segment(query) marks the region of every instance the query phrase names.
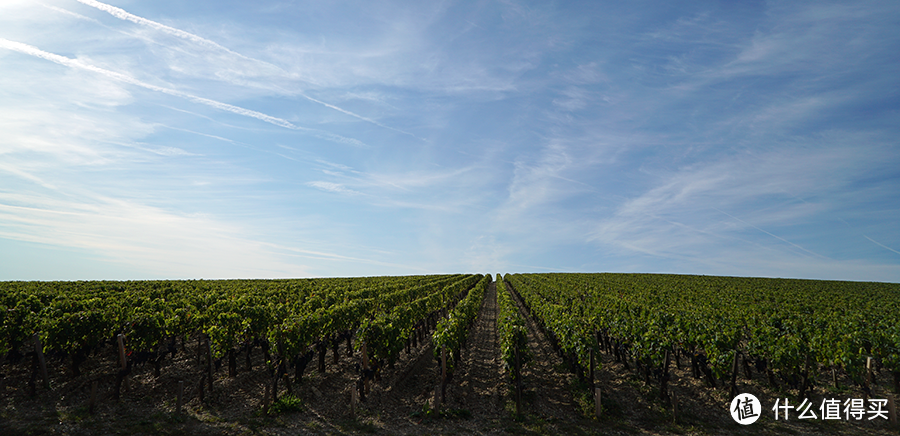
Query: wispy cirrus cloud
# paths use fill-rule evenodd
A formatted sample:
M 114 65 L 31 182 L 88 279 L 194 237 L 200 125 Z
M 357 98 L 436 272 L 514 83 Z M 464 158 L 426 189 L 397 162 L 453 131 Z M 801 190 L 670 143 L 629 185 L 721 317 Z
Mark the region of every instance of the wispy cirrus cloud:
M 233 105 L 197 96 L 177 90 L 146 83 L 124 74 L 97 67 L 83 62 L 77 59 L 73 59 L 47 52 L 26 44 L 0 38 L 0 47 L 47 60 L 65 66 L 97 73 L 115 80 L 184 99 L 196 103 L 201 104 L 239 115 L 257 119 L 284 128 L 308 132 L 318 137 L 341 143 L 358 146 L 365 146 L 358 140 L 331 133 L 298 126 L 286 120 L 259 112 Z
M 98 25 L 102 25 L 102 23 L 96 19 L 92 18 L 56 6 L 40 3 L 41 6 L 54 11 L 60 13 L 82 20 L 90 22 Z
M 53 198 L 32 193 L 25 195 L 0 192 L 0 237 L 49 245 L 59 245 L 102 253 L 106 263 L 138 266 L 149 277 L 246 277 L 293 276 L 304 275 L 308 270 L 302 266 L 284 261 L 257 242 L 234 236 L 242 233 L 241 228 L 200 216 L 187 216 L 129 201 L 102 196 Z M 177 254 L 171 252 L 171 247 L 179 247 Z
M 415 138 L 423 141 L 423 139 L 417 137 L 413 134 L 409 132 L 385 125 L 377 121 L 357 114 L 328 103 L 315 99 L 304 94 L 300 94 L 306 99 L 345 114 L 349 115 L 353 117 L 386 129 L 392 130 Z
M 321 172 L 334 178 L 343 184 L 371 192 L 379 192 L 383 194 L 390 192 L 413 193 L 417 191 L 432 188 L 441 189 L 463 184 L 468 180 L 472 180 L 471 175 L 487 166 L 482 162 L 475 162 L 452 168 L 436 168 L 425 170 L 421 169 L 405 171 L 364 171 L 345 165 L 319 159 L 317 163 L 322 165 Z
M 306 183 L 307 185 L 324 191 L 345 194 L 360 195 L 361 193 L 357 191 L 347 188 L 341 184 L 323 181 L 314 181 Z
M 825 245 L 817 235 L 817 228 L 831 225 L 844 215 L 848 203 L 877 201 L 883 194 L 878 190 L 848 194 L 855 181 L 866 173 L 890 171 L 887 167 L 872 167 L 870 157 L 885 152 L 886 143 L 882 141 L 865 148 L 846 146 L 849 142 L 856 143 L 866 136 L 856 136 L 856 141 L 848 140 L 852 136 L 840 135 L 829 139 L 820 138 L 821 143 L 816 148 L 776 150 L 726 158 L 717 162 L 698 164 L 660 177 L 659 185 L 643 194 L 622 203 L 611 217 L 599 221 L 588 239 L 629 252 L 672 259 L 682 264 L 712 262 L 725 271 L 729 265 L 737 271 L 748 260 L 775 256 L 789 263 L 803 263 L 810 269 L 818 262 L 836 264 L 851 255 L 841 245 L 856 246 L 864 235 L 845 234 Z
M 117 18 L 155 29 L 170 35 L 185 39 L 195 43 L 216 49 L 244 59 L 252 61 L 276 70 L 281 70 L 276 66 L 264 61 L 248 57 L 222 46 L 215 42 L 191 33 L 156 22 L 130 13 L 120 8 L 94 0 L 75 0 L 80 3 L 104 11 Z
M 900 39 L 893 26 L 900 9 L 888 2 L 665 4 L 482 2 L 270 2 L 222 5 L 206 2 L 45 1 L 45 7 L 33 2 L 0 2 L 0 186 L 4 239 L 43 245 L 40 228 L 82 253 L 114 253 L 129 264 L 165 269 L 164 249 L 151 239 L 128 234 L 144 226 L 174 251 L 204 257 L 203 240 L 216 250 L 253 253 L 276 264 L 261 274 L 276 274 L 294 264 L 298 273 L 351 275 L 496 267 L 538 270 L 615 270 L 859 278 L 868 273 L 897 280 L 897 225 L 896 80 L 900 67 L 893 61 Z M 125 212 L 129 206 L 154 218 L 145 222 Z M 199 261 L 183 260 L 201 271 L 213 271 Z
M 310 96 L 304 93 L 289 89 L 296 87 L 298 80 L 297 76 L 269 62 L 243 55 L 223 46 L 216 42 L 189 32 L 132 14 L 120 8 L 94 0 L 76 0 L 82 3 L 108 13 L 114 17 L 154 29 L 169 35 L 186 40 L 204 47 L 223 52 L 235 57 L 249 61 L 261 67 L 261 70 L 254 70 L 246 75 L 257 77 L 259 79 L 250 81 L 242 80 L 231 80 L 236 84 L 253 87 L 259 87 L 289 95 L 296 94 L 312 102 L 347 115 L 365 122 L 419 139 L 414 134 L 385 124 L 373 119 Z M 223 64 L 219 67 L 224 71 L 237 71 Z M 229 79 L 231 74 L 216 74 L 216 77 Z M 281 84 L 271 85 L 272 80 Z

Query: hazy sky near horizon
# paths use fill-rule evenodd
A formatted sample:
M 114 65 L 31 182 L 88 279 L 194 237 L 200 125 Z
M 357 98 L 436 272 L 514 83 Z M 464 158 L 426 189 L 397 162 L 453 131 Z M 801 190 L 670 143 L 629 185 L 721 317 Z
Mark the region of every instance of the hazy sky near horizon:
M 565 271 L 659 272 L 900 282 L 900 2 L 820 2 L 392 1 L 191 1 L 0 0 L 0 280 L 247 278 Z

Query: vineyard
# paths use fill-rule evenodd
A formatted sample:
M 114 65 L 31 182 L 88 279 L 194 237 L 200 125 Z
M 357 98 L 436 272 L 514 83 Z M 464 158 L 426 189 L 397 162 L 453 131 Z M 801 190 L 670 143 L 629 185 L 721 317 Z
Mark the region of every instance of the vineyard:
M 478 275 L 474 274 L 317 279 L 94 282 L 0 282 L 0 434 L 89 434 L 100 432 L 139 434 L 270 434 L 279 428 L 314 434 L 373 432 L 423 434 L 450 432 L 579 433 L 635 432 L 716 434 L 743 431 L 892 434 L 890 419 L 831 422 L 775 421 L 771 412 L 763 424 L 746 430 L 730 419 L 727 402 L 739 392 L 751 392 L 772 404 L 777 397 L 796 401 L 829 397 L 893 400 L 900 391 L 900 284 L 641 274 L 565 274 Z

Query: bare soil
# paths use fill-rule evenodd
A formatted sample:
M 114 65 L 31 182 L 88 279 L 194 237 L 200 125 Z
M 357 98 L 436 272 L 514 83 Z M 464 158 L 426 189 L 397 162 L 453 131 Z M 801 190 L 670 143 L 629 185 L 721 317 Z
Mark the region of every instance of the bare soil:
M 317 358 L 308 365 L 302 381 L 292 380 L 292 391 L 300 400 L 300 410 L 271 415 L 262 413 L 267 385 L 272 383 L 259 347 L 251 353 L 253 370 L 245 370 L 245 356 L 238 356 L 238 376 L 228 377 L 227 360 L 215 373 L 212 393 L 206 389 L 201 403 L 199 393 L 204 365 L 197 362 L 198 337 L 191 340 L 174 357 L 165 359 L 159 379 L 150 364 L 133 368 L 126 390 L 118 400 L 113 397 L 118 351 L 111 345 L 82 364 L 82 376 L 73 378 L 66 361 L 48 356 L 51 390 L 44 389 L 39 376 L 33 394 L 29 388 L 30 360 L 0 366 L 0 435 L 74 435 L 117 434 L 129 435 L 184 434 L 198 435 L 465 434 L 686 434 L 707 435 L 730 434 L 819 434 L 898 435 L 900 431 L 889 429 L 887 421 L 803 420 L 775 421 L 772 410 L 763 410 L 761 419 L 748 427 L 734 423 L 728 409 L 731 401 L 727 387 L 710 388 L 692 376 L 689 363 L 682 358 L 680 370 L 672 364 L 670 388 L 679 403 L 676 417 L 671 404 L 660 399 L 659 386 L 653 379 L 649 383 L 609 355 L 598 355 L 597 385 L 602 389 L 604 412 L 599 419 L 593 416 L 593 400 L 587 384 L 573 374 L 534 321 L 519 307 L 526 321 L 533 360 L 523 368 L 523 416 L 516 417 L 510 380 L 500 359 L 496 325 L 497 310 L 496 287 L 491 284 L 448 387 L 441 411 L 432 409 L 435 393 L 439 391 L 440 368 L 429 339 L 401 355 L 395 365 L 384 369 L 353 417 L 350 413 L 351 390 L 359 376 L 356 370 L 360 357 L 357 351 L 350 354 L 345 341 L 339 345 L 337 363 L 329 347 L 324 374 L 317 371 Z M 750 379 L 738 376 L 738 391 L 755 394 L 764 405 L 774 404 L 775 399 L 789 397 L 792 404 L 799 404 L 796 390 L 769 386 L 765 376 L 754 371 Z M 841 376 L 838 389 L 831 387 L 831 373 L 824 370 L 816 378 L 821 381 L 807 396 L 817 407 L 823 398 L 862 398 L 862 391 Z M 889 374 L 876 374 L 876 398 L 888 397 Z M 178 381 L 184 382 L 185 400 L 182 414 L 175 413 Z M 98 398 L 94 413 L 88 409 L 92 381 L 97 381 Z M 279 384 L 280 395 L 286 395 L 284 382 Z

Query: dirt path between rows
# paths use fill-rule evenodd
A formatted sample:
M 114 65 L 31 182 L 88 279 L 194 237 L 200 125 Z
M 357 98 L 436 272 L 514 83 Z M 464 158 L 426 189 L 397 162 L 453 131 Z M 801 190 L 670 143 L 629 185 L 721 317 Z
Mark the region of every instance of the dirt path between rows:
M 407 371 L 370 406 L 381 410 L 379 426 L 392 433 L 421 434 L 469 433 L 474 434 L 577 434 L 596 423 L 581 417 L 569 390 L 570 376 L 547 339 L 521 306 L 520 310 L 528 325 L 528 339 L 534 359 L 523 368 L 523 416 L 516 418 L 512 388 L 501 359 L 497 323 L 498 309 L 496 284 L 492 283 L 487 290 L 480 312 L 470 329 L 466 344 L 454 374 L 448 385 L 442 415 L 424 413 L 423 405 L 432 403 L 439 380 L 440 367 L 430 343 Z
M 447 386 L 441 413 L 429 412 L 439 385 L 440 367 L 429 338 L 410 355 L 404 355 L 393 371 L 389 371 L 383 380 L 375 384 L 369 398 L 361 407 L 359 422 L 390 434 L 582 434 L 598 431 L 598 423 L 581 415 L 571 393 L 571 375 L 547 339 L 519 302 L 519 308 L 528 328 L 528 341 L 533 357 L 532 361 L 523 368 L 523 414 L 516 419 L 513 390 L 501 358 L 497 325 L 498 309 L 496 283 L 491 283 L 486 291 L 482 306 L 472 326 L 453 375 Z M 353 430 L 352 426 L 344 426 L 341 430 Z
M 434 357 L 433 347 L 429 342 L 415 362 L 376 398 L 372 400 L 371 408 L 379 410 L 380 421 L 379 425 L 393 433 L 420 434 L 430 434 L 463 431 L 477 433 L 489 432 L 502 428 L 504 420 L 509 420 L 504 410 L 503 387 L 505 380 L 500 357 L 496 326 L 497 309 L 496 288 L 492 283 L 487 290 L 479 314 L 470 329 L 466 344 L 453 375 L 446 388 L 446 396 L 441 413 L 429 412 L 439 385 L 440 375 L 440 364 Z
M 380 434 L 384 435 L 487 434 L 537 435 L 542 434 L 700 434 L 853 434 L 880 435 L 897 434 L 883 422 L 796 420 L 775 422 L 767 415 L 753 426 L 739 427 L 729 416 L 727 390 L 706 388 L 704 381 L 693 378 L 686 357 L 671 367 L 670 391 L 680 400 L 678 423 L 674 425 L 670 405 L 659 400 L 658 382 L 648 383 L 605 352 L 598 357 L 597 385 L 604 391 L 604 416 L 597 420 L 590 417 L 591 401 L 586 387 L 580 386 L 520 301 L 518 305 L 526 324 L 532 361 L 523 368 L 523 415 L 515 418 L 512 389 L 501 359 L 496 321 L 498 316 L 497 288 L 490 284 L 475 322 L 470 327 L 467 343 L 449 386 L 442 414 L 429 410 L 441 375 L 428 332 L 415 348 L 402 352 L 393 366 L 385 369 L 354 418 L 350 416 L 349 404 L 361 353 L 347 349 L 346 341 L 339 344 L 337 360 L 329 348 L 324 372 L 319 371 L 315 360 L 306 368 L 301 382 L 292 376 L 294 393 L 300 400 L 300 410 L 272 415 L 262 414 L 263 397 L 271 380 L 261 348 L 255 348 L 251 354 L 253 370 L 248 372 L 241 357 L 237 376 L 231 378 L 225 366 L 214 372 L 214 391 L 206 391 L 203 403 L 197 396 L 202 366 L 195 357 L 202 344 L 198 336 L 179 346 L 177 356 L 165 359 L 160 377 L 155 377 L 151 365 L 136 366 L 129 377 L 130 387 L 118 401 L 111 397 L 118 354 L 110 344 L 82 366 L 83 375 L 73 379 L 63 361 L 49 360 L 51 390 L 38 386 L 34 395 L 28 394 L 29 364 L 5 365 L 0 380 L 0 435 L 91 435 L 95 434 L 148 435 L 287 435 Z M 739 391 L 755 394 L 765 405 L 793 394 L 783 386 L 773 390 L 762 375 L 755 371 L 750 379 L 738 376 Z M 862 396 L 845 376 L 840 381 L 844 391 L 835 393 L 821 373 L 818 384 L 809 395 L 816 402 L 827 396 Z M 92 415 L 88 409 L 91 381 L 98 380 L 97 411 Z M 175 413 L 177 382 L 185 381 L 183 414 Z M 879 383 L 879 395 L 889 395 Z M 280 385 L 282 397 L 286 394 L 284 383 Z
M 577 413 L 577 407 L 568 388 L 571 383 L 572 376 L 565 368 L 563 360 L 557 355 L 551 344 L 528 313 L 518 296 L 513 293 L 513 299 L 519 308 L 520 314 L 525 321 L 528 335 L 527 341 L 533 356 L 532 361 L 523 368 L 523 382 L 526 398 L 531 400 L 526 411 L 547 420 L 555 420 L 574 421 L 581 418 Z
M 500 354 L 497 329 L 497 301 L 495 284 L 491 283 L 487 290 L 481 310 L 470 332 L 448 392 L 447 407 L 469 410 L 478 419 L 497 423 L 503 413 L 502 390 L 505 380 Z

